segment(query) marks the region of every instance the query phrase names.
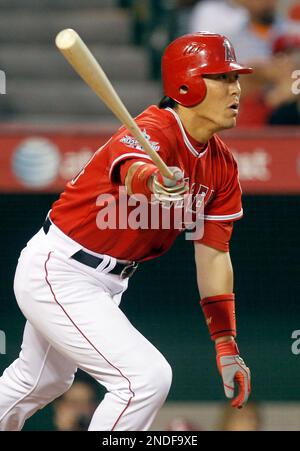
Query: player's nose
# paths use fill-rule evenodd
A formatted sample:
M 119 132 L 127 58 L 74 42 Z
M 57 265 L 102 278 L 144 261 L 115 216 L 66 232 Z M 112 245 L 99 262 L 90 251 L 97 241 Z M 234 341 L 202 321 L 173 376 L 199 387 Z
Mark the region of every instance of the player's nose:
M 229 89 L 230 95 L 240 97 L 241 93 L 241 88 L 239 80 L 238 79 L 236 80 L 232 80 L 232 81 L 229 85 Z

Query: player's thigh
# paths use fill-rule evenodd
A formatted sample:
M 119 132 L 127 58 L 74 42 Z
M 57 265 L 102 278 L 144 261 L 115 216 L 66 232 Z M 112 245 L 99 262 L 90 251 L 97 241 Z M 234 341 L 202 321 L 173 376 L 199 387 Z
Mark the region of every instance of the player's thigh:
M 100 286 L 87 279 L 73 280 L 72 286 L 68 287 L 66 283 L 58 283 L 56 279 L 51 280 L 51 269 L 48 273 L 49 291 L 48 296 L 41 302 L 33 300 L 35 314 L 33 315 L 31 320 L 58 352 L 74 362 L 74 364 L 90 374 L 109 389 L 120 389 L 128 384 L 128 379 L 135 379 L 138 385 L 145 383 L 147 374 L 151 380 L 153 374 L 167 374 L 169 380 L 170 367 L 160 352 L 135 328 L 113 300 L 112 296 Z

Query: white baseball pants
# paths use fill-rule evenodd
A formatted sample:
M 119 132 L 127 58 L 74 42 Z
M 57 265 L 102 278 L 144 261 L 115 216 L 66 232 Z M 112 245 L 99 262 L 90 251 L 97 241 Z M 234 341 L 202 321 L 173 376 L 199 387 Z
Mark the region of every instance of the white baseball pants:
M 116 259 L 103 255 L 104 260 L 100 267 L 94 269 L 69 258 L 82 247 L 62 233 L 59 229 L 52 225 L 47 235 L 41 230 L 32 238 L 21 253 L 16 271 L 14 287 L 16 298 L 20 308 L 27 319 L 21 351 L 18 359 L 7 368 L 0 379 L 0 430 L 20 430 L 27 418 L 66 391 L 71 385 L 77 368 L 81 368 L 107 389 L 107 393 L 95 412 L 88 430 L 101 431 L 131 431 L 148 430 L 156 414 L 166 399 L 171 383 L 171 368 L 159 351 L 140 333 L 136 330 L 119 308 L 122 294 L 127 288 L 128 279 L 121 280 L 119 276 L 108 273 L 109 268 L 116 264 Z

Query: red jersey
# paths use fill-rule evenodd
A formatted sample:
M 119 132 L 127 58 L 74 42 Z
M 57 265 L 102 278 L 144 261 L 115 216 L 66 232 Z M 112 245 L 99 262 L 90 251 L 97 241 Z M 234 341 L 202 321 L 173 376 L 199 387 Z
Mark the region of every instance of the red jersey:
M 119 223 L 125 219 L 118 217 L 116 227 L 103 229 L 99 228 L 99 216 L 105 205 L 100 199 L 106 196 L 114 201 L 116 208 L 120 201 L 120 165 L 128 159 L 137 159 L 151 162 L 150 158 L 143 150 L 135 138 L 133 138 L 125 127 L 121 127 L 113 137 L 97 151 L 78 176 L 66 185 L 65 190 L 53 205 L 50 215 L 51 220 L 67 235 L 87 249 L 100 254 L 107 254 L 118 259 L 140 261 L 151 259 L 167 251 L 182 230 L 173 227 L 140 229 L 121 227 Z M 227 251 L 232 229 L 232 222 L 242 217 L 241 190 L 238 178 L 237 165 L 231 152 L 218 136 L 214 135 L 204 147 L 187 134 L 176 112 L 170 108 L 160 109 L 155 106 L 151 106 L 136 118 L 137 123 L 152 145 L 168 166 L 175 166 L 181 168 L 188 183 L 190 193 L 201 194 L 204 207 L 204 236 L 198 241 L 221 250 Z M 128 216 L 134 207 L 129 207 Z

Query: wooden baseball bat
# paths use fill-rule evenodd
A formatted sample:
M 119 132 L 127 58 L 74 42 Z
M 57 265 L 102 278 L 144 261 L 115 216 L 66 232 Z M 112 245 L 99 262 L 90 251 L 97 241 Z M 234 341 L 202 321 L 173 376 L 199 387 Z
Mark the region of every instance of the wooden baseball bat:
M 77 33 L 72 29 L 64 29 L 57 34 L 55 42 L 57 47 L 75 70 L 87 84 L 107 106 L 114 114 L 128 129 L 138 141 L 160 171 L 162 175 L 173 180 L 173 174 L 165 163 L 151 146 L 148 140 L 146 139 L 119 97 L 100 65 Z

